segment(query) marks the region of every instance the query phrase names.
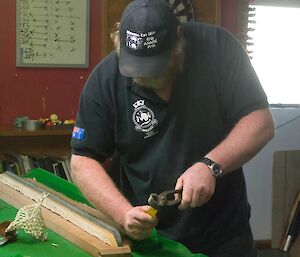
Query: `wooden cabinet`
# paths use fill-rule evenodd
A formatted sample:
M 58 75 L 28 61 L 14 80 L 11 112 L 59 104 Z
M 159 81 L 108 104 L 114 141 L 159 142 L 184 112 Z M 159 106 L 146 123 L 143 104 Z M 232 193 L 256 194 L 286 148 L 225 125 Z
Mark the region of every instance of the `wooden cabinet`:
M 219 0 L 193 0 L 192 3 L 194 11 L 195 19 L 197 21 L 205 22 L 213 24 L 220 25 L 221 23 L 221 1 Z
M 10 151 L 27 154 L 45 154 L 61 156 L 65 156 L 70 155 L 70 143 L 72 128 L 46 129 L 34 131 L 29 131 L 19 130 L 11 128 L 6 128 L 0 127 L 0 157 L 3 157 L 4 152 Z

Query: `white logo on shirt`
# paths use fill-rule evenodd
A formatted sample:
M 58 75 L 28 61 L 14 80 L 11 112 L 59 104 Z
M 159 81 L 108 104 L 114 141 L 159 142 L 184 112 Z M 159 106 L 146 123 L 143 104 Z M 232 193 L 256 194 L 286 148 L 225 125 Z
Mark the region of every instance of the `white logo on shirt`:
M 156 119 L 153 111 L 148 107 L 144 104 L 145 100 L 138 100 L 132 105 L 135 109 L 132 116 L 133 123 L 134 121 L 136 131 L 143 132 L 147 135 L 143 138 L 147 138 L 152 136 L 157 133 L 153 131 L 154 128 L 158 123 L 157 119 Z

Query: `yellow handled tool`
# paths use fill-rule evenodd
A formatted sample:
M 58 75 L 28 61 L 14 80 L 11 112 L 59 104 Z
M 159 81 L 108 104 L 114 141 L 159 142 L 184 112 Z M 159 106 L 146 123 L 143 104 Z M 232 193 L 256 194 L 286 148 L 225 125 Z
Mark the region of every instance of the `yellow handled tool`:
M 147 212 L 147 213 L 153 217 L 155 217 L 159 209 L 164 206 L 169 206 L 179 204 L 181 201 L 181 195 L 182 191 L 181 189 L 179 190 L 173 190 L 165 191 L 159 194 L 155 193 L 151 193 L 148 199 L 148 203 L 150 206 L 150 207 Z M 175 195 L 178 194 L 178 195 L 175 199 Z

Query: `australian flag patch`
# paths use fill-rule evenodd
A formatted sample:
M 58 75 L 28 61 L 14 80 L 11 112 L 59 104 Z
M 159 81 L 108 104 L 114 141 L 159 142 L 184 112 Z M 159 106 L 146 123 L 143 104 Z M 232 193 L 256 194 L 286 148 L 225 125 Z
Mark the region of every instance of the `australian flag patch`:
M 72 133 L 72 138 L 80 140 L 83 140 L 85 135 L 85 129 L 81 128 L 75 126 Z

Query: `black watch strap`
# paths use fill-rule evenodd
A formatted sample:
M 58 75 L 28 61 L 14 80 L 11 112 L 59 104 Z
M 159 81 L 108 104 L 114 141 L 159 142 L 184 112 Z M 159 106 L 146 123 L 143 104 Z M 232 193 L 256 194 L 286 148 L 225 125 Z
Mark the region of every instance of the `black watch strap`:
M 211 170 L 214 177 L 217 177 L 223 173 L 223 171 L 220 165 L 217 163 L 206 157 L 202 157 L 204 158 L 201 158 L 199 162 L 201 162 L 207 165 L 207 167 Z

